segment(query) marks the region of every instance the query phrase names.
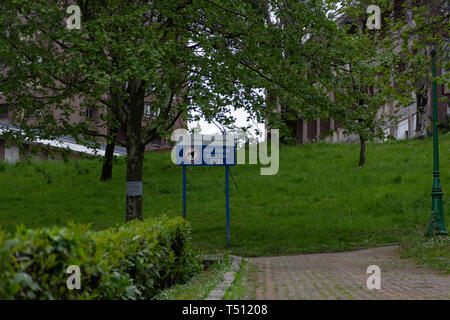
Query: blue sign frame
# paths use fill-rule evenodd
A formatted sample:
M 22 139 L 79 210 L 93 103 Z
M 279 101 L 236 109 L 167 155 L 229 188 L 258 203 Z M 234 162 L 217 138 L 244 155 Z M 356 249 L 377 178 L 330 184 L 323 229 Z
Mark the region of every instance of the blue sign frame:
M 197 144 L 178 144 L 175 146 L 176 150 L 176 164 L 183 166 L 183 217 L 185 220 L 187 216 L 186 211 L 186 166 L 225 166 L 226 208 L 226 235 L 227 247 L 230 247 L 230 225 L 229 202 L 229 166 L 236 166 L 236 149 L 233 140 L 233 145 Z
M 223 146 L 207 145 L 204 144 L 200 145 L 176 145 L 176 165 L 202 166 L 236 166 L 236 157 L 235 146 Z

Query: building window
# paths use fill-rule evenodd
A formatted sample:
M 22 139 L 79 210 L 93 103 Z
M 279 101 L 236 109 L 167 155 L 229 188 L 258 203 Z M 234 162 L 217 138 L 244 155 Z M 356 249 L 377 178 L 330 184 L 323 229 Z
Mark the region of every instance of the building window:
M 408 138 L 408 119 L 406 119 L 399 122 L 397 128 L 397 139 L 404 139 Z
M 145 104 L 144 107 L 144 118 L 149 119 L 153 119 L 157 118 L 160 114 L 160 110 L 159 108 L 155 110 L 156 109 L 152 109 L 150 104 Z
M 42 117 L 43 116 L 43 112 L 35 108 L 29 108 L 24 111 L 24 116 L 25 118 L 29 118 Z
M 86 108 L 86 119 L 94 119 L 94 114 L 95 114 L 93 109 L 88 108 L 87 110 Z
M 8 105 L 0 105 L 0 119 L 7 119 L 8 117 L 9 108 Z
M 383 130 L 383 141 L 387 141 L 389 140 L 390 132 L 390 128 L 388 127 L 384 129 Z

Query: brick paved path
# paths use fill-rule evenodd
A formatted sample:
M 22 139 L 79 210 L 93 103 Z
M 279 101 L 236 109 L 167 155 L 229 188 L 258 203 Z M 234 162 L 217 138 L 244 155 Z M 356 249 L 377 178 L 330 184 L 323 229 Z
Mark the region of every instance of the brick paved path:
M 262 257 L 246 259 L 257 268 L 256 273 L 250 277 L 249 283 L 252 294 L 247 298 L 264 299 L 386 299 L 450 299 L 450 276 L 418 266 L 409 260 L 399 258 L 397 245 L 348 252 L 293 255 L 273 257 Z M 381 290 L 367 290 L 366 282 L 370 274 L 366 274 L 366 270 L 369 265 L 378 265 L 381 270 Z

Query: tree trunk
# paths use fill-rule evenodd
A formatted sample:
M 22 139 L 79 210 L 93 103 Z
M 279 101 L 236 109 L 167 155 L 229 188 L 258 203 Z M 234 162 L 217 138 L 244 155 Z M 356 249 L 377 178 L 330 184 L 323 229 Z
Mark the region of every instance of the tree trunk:
M 425 89 L 425 94 L 422 90 L 418 90 L 416 94 L 417 111 L 416 116 L 416 136 L 420 138 L 423 138 L 427 136 L 427 130 L 426 130 L 428 117 L 427 113 L 428 91 L 427 93 Z
M 365 163 L 365 157 L 366 141 L 364 137 L 360 135 L 360 154 L 359 163 L 359 167 L 362 167 Z
M 143 220 L 142 209 L 142 191 L 143 165 L 145 145 L 142 139 L 142 123 L 144 108 L 144 102 L 145 90 L 142 82 L 138 80 L 131 80 L 129 84 L 130 99 L 128 105 L 128 115 L 125 126 L 127 151 L 127 173 L 126 177 L 127 181 L 126 192 L 126 213 L 125 222 L 137 219 Z
M 115 142 L 113 140 L 109 140 L 107 143 L 105 153 L 103 165 L 101 174 L 100 181 L 107 181 L 111 180 L 112 176 L 113 159 L 115 146 Z M 115 139 L 118 131 L 117 127 L 113 129 L 109 129 L 108 128 L 109 132 L 108 136 L 113 139 Z
M 127 162 L 127 185 L 126 208 L 126 222 L 136 219 L 143 220 L 142 209 L 142 183 L 143 171 L 144 149 L 140 144 L 136 146 L 128 146 L 127 151 L 128 155 Z

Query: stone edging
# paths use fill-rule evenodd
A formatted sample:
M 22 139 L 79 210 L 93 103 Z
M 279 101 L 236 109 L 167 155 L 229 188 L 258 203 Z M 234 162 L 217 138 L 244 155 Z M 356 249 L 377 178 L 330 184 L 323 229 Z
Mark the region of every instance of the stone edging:
M 225 295 L 225 291 L 230 288 L 233 283 L 235 279 L 235 273 L 239 271 L 241 266 L 242 261 L 242 257 L 231 255 L 227 255 L 232 262 L 230 269 L 224 274 L 223 281 L 213 290 L 208 295 L 205 300 L 221 300 Z M 204 259 L 215 260 L 219 260 L 223 259 L 224 255 L 210 255 L 204 256 Z

